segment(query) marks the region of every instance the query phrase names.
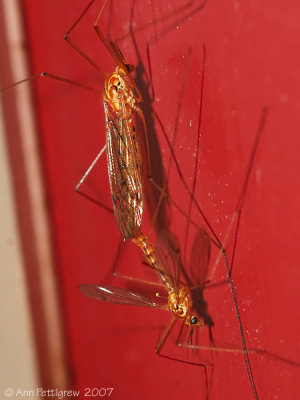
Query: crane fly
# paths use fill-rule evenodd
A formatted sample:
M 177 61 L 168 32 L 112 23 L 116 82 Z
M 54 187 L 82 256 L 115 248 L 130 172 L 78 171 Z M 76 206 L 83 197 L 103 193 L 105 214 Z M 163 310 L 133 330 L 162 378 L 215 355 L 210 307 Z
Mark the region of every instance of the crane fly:
M 129 106 L 124 97 L 124 90 L 120 90 L 113 102 L 107 97 L 107 90 L 104 91 L 103 98 L 106 126 L 106 147 L 107 155 L 108 173 L 115 217 L 119 230 L 124 238 L 136 237 L 140 229 L 143 215 L 143 198 L 142 185 L 141 162 L 141 157 L 137 141 L 135 135 L 135 130 L 132 119 L 132 112 L 137 110 L 136 106 Z M 115 73 L 108 80 L 118 80 L 116 87 L 120 86 L 120 78 L 125 82 L 121 77 L 116 78 Z M 116 117 L 112 118 L 111 111 L 108 107 L 112 105 L 115 107 Z M 108 92 L 117 93 L 113 87 Z M 131 97 L 133 102 L 135 97 Z M 118 74 L 120 74 L 119 67 Z
M 158 275 L 164 289 L 167 293 L 167 300 L 164 305 L 161 302 L 152 300 L 143 295 L 124 288 L 119 288 L 106 285 L 79 285 L 80 291 L 90 297 L 106 302 L 110 302 L 120 304 L 156 308 L 171 312 L 173 318 L 171 324 L 172 328 L 176 320 L 181 320 L 190 330 L 190 338 L 192 339 L 193 329 L 205 325 L 209 319 L 207 315 L 207 310 L 203 313 L 194 301 L 195 297 L 195 290 L 204 290 L 204 283 L 209 263 L 210 255 L 210 241 L 205 233 L 200 229 L 193 245 L 193 253 L 201 251 L 197 259 L 202 258 L 204 262 L 200 267 L 202 279 L 194 286 L 191 285 L 192 279 L 187 271 L 184 267 L 180 255 L 180 250 L 176 241 L 172 246 L 166 246 L 167 241 L 166 237 L 172 238 L 173 243 L 175 236 L 169 232 L 161 232 L 157 242 L 157 252 L 161 256 L 157 256 L 148 237 L 141 232 L 133 241 L 138 245 L 143 252 L 148 263 Z M 159 355 L 164 344 L 172 329 L 168 328 L 166 332 L 158 343 L 156 349 Z M 193 262 L 191 259 L 189 267 L 194 268 Z M 161 295 L 156 292 L 156 297 L 161 297 Z
M 65 35 L 65 40 L 101 74 L 105 79 L 102 97 L 104 106 L 106 133 L 106 148 L 109 180 L 115 218 L 120 232 L 125 239 L 138 237 L 143 217 L 142 159 L 140 149 L 136 138 L 133 118 L 137 114 L 142 122 L 144 128 L 147 158 L 148 177 L 151 177 L 151 164 L 149 158 L 149 145 L 145 118 L 142 110 L 139 105 L 142 101 L 142 96 L 131 74 L 136 69 L 133 65 L 127 64 L 118 46 L 117 41 L 108 41 L 100 29 L 98 24 L 108 0 L 105 0 L 94 27 L 96 33 L 116 63 L 115 71 L 111 74 L 106 74 L 69 36 L 72 31 L 83 17 L 95 0 L 91 0 L 86 8 Z M 78 190 L 104 151 L 104 147 L 97 156 L 76 187 L 75 190 L 84 195 Z M 184 5 L 169 14 L 164 16 L 153 22 L 158 22 L 175 15 L 190 6 L 192 2 Z M 150 25 L 149 23 L 136 30 L 141 30 Z M 195 12 L 203 7 L 205 3 L 196 8 Z
M 105 79 L 102 97 L 104 107 L 106 135 L 106 149 L 109 180 L 115 218 L 120 232 L 125 239 L 134 237 L 138 234 L 142 222 L 143 210 L 142 176 L 141 167 L 141 156 L 138 144 L 136 140 L 133 118 L 136 113 L 142 119 L 146 135 L 146 126 L 144 116 L 139 104 L 142 98 L 130 73 L 134 70 L 134 66 L 127 64 L 116 42 L 110 42 L 105 38 L 98 25 L 100 19 L 108 0 L 105 0 L 94 26 L 95 31 L 117 65 L 113 74 L 107 74 L 70 38 L 70 34 L 88 10 L 95 0 L 92 0 L 64 37 L 66 41 L 98 71 Z M 81 185 L 95 164 L 102 154 L 103 148 L 75 188 L 78 192 Z
M 131 74 L 136 68 L 132 65 L 127 63 L 116 41 L 109 41 L 104 35 L 99 26 L 100 19 L 109 0 L 105 0 L 95 22 L 94 27 L 96 34 L 116 63 L 115 70 L 108 75 L 70 36 L 74 30 L 95 2 L 95 0 L 90 0 L 86 7 L 64 36 L 65 41 L 96 70 L 104 79 L 104 89 L 101 95 L 104 108 L 106 139 L 106 143 L 82 177 L 75 188 L 78 193 L 93 201 L 89 196 L 80 191 L 81 186 L 105 150 L 107 155 L 108 175 L 115 218 L 120 232 L 125 239 L 136 237 L 140 229 L 143 217 L 143 209 L 142 168 L 141 155 L 135 132 L 134 119 L 136 115 L 141 119 L 144 130 L 147 155 L 149 155 L 149 149 L 146 124 L 143 112 L 139 105 L 142 101 L 142 97 Z M 49 78 L 80 87 L 99 94 L 99 90 L 84 84 L 47 72 L 43 72 L 28 78 L 24 79 L 1 89 L 3 91 L 24 82 L 41 77 Z M 169 14 L 138 28 L 139 32 L 155 22 L 162 21 L 189 7 L 193 3 L 187 3 Z M 150 163 L 148 159 L 148 173 L 150 174 Z
M 104 89 L 101 94 L 104 107 L 106 138 L 106 144 L 76 186 L 74 190 L 85 196 L 79 189 L 90 172 L 105 150 L 107 155 L 108 173 L 115 218 L 119 229 L 124 238 L 135 237 L 138 233 L 143 219 L 143 198 L 142 183 L 141 156 L 135 133 L 135 129 L 133 119 L 135 115 L 139 115 L 143 123 L 147 143 L 146 126 L 144 116 L 139 104 L 142 98 L 130 73 L 134 70 L 134 66 L 126 63 L 117 43 L 108 41 L 99 28 L 98 24 L 108 0 L 105 0 L 94 26 L 95 32 L 117 64 L 114 71 L 110 74 L 105 73 L 69 36 L 96 0 L 91 0 L 79 17 L 66 33 L 64 39 L 74 49 L 104 77 Z M 80 87 L 98 93 L 99 91 L 89 86 L 47 72 L 43 72 L 30 78 L 24 79 L 1 89 L 1 91 L 8 89 L 26 81 L 41 77 L 53 79 Z

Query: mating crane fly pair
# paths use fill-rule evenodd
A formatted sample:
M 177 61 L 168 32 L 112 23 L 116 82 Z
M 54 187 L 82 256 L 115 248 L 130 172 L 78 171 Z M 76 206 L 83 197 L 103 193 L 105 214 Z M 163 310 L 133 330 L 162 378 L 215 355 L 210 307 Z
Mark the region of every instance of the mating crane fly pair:
M 135 132 L 131 118 L 136 111 L 142 119 L 144 124 L 147 144 L 147 131 L 144 116 L 137 104 L 141 101 L 141 97 L 130 74 L 132 67 L 128 68 L 116 44 L 107 42 L 96 23 L 95 29 L 98 35 L 117 63 L 117 67 L 114 73 L 106 78 L 104 96 L 103 95 L 106 123 L 106 133 L 108 170 L 115 217 L 120 231 L 124 238 L 131 238 L 142 250 L 147 261 L 157 273 L 168 294 L 168 302 L 167 307 L 174 317 L 169 327 L 158 343 L 156 349 L 159 354 L 177 319 L 181 319 L 190 329 L 189 342 L 192 338 L 193 328 L 203 325 L 203 315 L 195 316 L 193 312 L 197 305 L 193 303 L 192 288 L 185 284 L 180 278 L 183 268 L 178 258 L 175 262 L 176 277 L 171 285 L 172 275 L 168 274 L 166 266 L 157 258 L 149 240 L 140 230 L 142 206 L 141 159 L 139 148 L 135 139 Z M 153 307 L 159 307 L 156 303 L 139 294 L 123 289 L 102 285 L 82 285 L 78 288 L 88 296 L 104 301 L 125 304 Z M 212 229 L 195 199 L 193 193 L 188 192 L 193 202 L 213 235 L 214 239 L 210 239 L 209 234 L 199 235 L 211 240 L 218 248 L 224 259 L 240 332 L 242 347 L 241 351 L 244 356 L 248 376 L 254 397 L 258 399 L 257 392 L 249 361 L 244 333 L 228 261 L 222 244 Z M 264 109 L 256 138 L 260 138 L 266 114 Z M 71 45 L 90 62 L 90 59 L 67 37 Z M 205 282 L 201 282 L 195 288 L 204 289 Z M 252 165 L 251 162 L 246 179 L 248 179 Z M 241 198 L 245 197 L 245 190 L 242 190 Z M 136 98 L 132 92 L 137 92 Z M 252 154 L 255 154 L 255 145 Z M 235 214 L 239 214 L 239 208 Z M 165 190 L 161 190 L 162 195 Z
M 139 104 L 143 100 L 130 73 L 134 70 L 134 66 L 126 63 L 117 43 L 108 41 L 101 32 L 98 23 L 108 0 L 105 0 L 94 27 L 97 34 L 117 64 L 115 71 L 111 74 L 106 74 L 69 36 L 74 29 L 95 1 L 91 0 L 82 13 L 65 35 L 64 39 L 89 63 L 105 78 L 104 89 L 102 96 L 105 116 L 106 134 L 106 144 L 89 167 L 75 188 L 77 192 L 88 198 L 90 198 L 80 191 L 81 186 L 105 150 L 107 155 L 108 174 L 115 218 L 120 232 L 125 239 L 131 239 L 141 248 L 148 263 L 154 269 L 169 292 L 168 307 L 172 314 L 185 321 L 186 325 L 192 328 L 197 327 L 202 324 L 196 316 L 191 315 L 192 305 L 190 289 L 182 284 L 178 286 L 179 282 L 171 284 L 154 252 L 151 242 L 140 230 L 143 214 L 142 165 L 140 149 L 136 138 L 133 117 L 137 113 L 143 122 L 147 149 L 149 153 L 146 124 L 144 116 Z M 24 82 L 41 77 L 49 78 L 80 87 L 98 93 L 98 90 L 81 83 L 76 82 L 48 72 L 44 72 L 22 80 L 1 89 L 2 91 L 13 87 Z M 79 289 L 88 295 L 95 297 L 94 285 L 80 285 Z M 98 296 L 101 301 L 109 293 L 110 301 L 120 302 L 120 299 L 114 299 L 114 292 L 110 289 L 110 293 L 103 285 L 103 294 Z M 119 297 L 122 290 L 123 303 L 127 304 L 132 292 L 115 288 Z M 102 286 L 98 286 L 98 292 L 102 290 Z M 176 12 L 181 11 L 183 7 L 180 7 Z
M 193 301 L 193 290 L 199 288 L 204 289 L 205 281 L 198 282 L 198 286 L 190 287 L 188 276 L 181 276 L 184 270 L 180 256 L 173 256 L 173 268 L 168 267 L 166 258 L 157 256 L 148 237 L 141 230 L 144 203 L 142 186 L 142 159 L 134 127 L 134 118 L 137 114 L 143 123 L 147 147 L 148 143 L 145 118 L 139 105 L 142 101 L 142 97 L 131 75 L 134 69 L 133 65 L 127 64 L 117 44 L 106 39 L 99 28 L 98 24 L 107 0 L 105 1 L 94 26 L 98 36 L 117 64 L 115 71 L 111 74 L 107 74 L 70 38 L 70 34 L 89 9 L 95 0 L 91 0 L 83 12 L 66 34 L 64 39 L 105 78 L 104 89 L 102 96 L 104 107 L 106 131 L 106 144 L 84 175 L 75 189 L 82 194 L 79 189 L 97 161 L 106 149 L 109 179 L 115 218 L 121 234 L 125 239 L 131 239 L 142 251 L 147 262 L 155 271 L 168 294 L 168 299 L 166 304 L 162 306 L 142 295 L 128 290 L 106 285 L 80 285 L 79 289 L 88 296 L 104 301 L 132 305 L 161 308 L 170 311 L 174 317 L 170 325 L 156 347 L 159 354 L 177 319 L 182 321 L 190 328 L 189 341 L 192 337 L 194 328 L 201 326 L 205 323 L 205 317 L 194 311 L 196 305 Z M 258 397 L 248 357 L 244 334 L 230 271 L 224 248 L 209 224 L 213 239 L 200 228 L 196 240 L 207 240 L 217 246 L 224 258 L 228 276 L 228 280 L 234 301 L 239 326 L 242 345 L 241 351 L 244 355 L 248 376 L 254 396 L 257 400 Z M 96 90 L 86 86 L 49 73 L 43 73 L 34 77 L 43 76 L 94 91 Z M 257 135 L 258 139 L 262 131 L 266 113 L 266 109 L 263 113 Z M 194 197 L 193 193 L 189 192 L 192 201 L 203 217 L 204 215 Z M 252 164 L 250 163 L 247 179 L 248 180 Z M 242 205 L 240 201 L 237 215 Z M 255 154 L 256 144 L 252 153 Z M 162 188 L 161 195 L 165 194 Z M 244 189 L 241 197 L 245 195 Z
M 154 269 L 169 292 L 168 305 L 173 315 L 185 321 L 186 325 L 192 328 L 200 325 L 199 319 L 191 314 L 192 306 L 191 295 L 188 287 L 172 285 L 163 271 L 148 238 L 140 230 L 143 213 L 143 202 L 141 156 L 138 143 L 135 136 L 135 130 L 133 122 L 133 117 L 136 112 L 142 120 L 145 129 L 146 141 L 148 149 L 147 133 L 145 119 L 142 111 L 138 105 L 143 100 L 130 74 L 135 68 L 131 65 L 127 64 L 116 43 L 108 42 L 97 25 L 104 8 L 105 2 L 95 24 L 96 33 L 117 63 L 115 71 L 110 75 L 105 74 L 97 65 L 96 69 L 105 77 L 103 96 L 106 130 L 106 148 L 109 180 L 115 218 L 120 232 L 125 239 L 131 238 L 142 250 L 148 263 Z M 103 286 L 80 285 L 79 289 L 88 295 L 95 297 L 95 293 L 101 292 L 98 299 L 113 301 L 120 303 L 120 294 L 123 293 L 125 304 L 132 297 L 132 293 L 125 290 L 117 289 L 117 296 L 112 288 L 109 290 Z M 85 14 L 93 2 L 92 1 L 65 36 L 66 41 L 89 62 L 95 67 L 94 63 L 69 37 L 70 33 Z M 78 191 L 93 166 L 94 162 L 76 187 Z

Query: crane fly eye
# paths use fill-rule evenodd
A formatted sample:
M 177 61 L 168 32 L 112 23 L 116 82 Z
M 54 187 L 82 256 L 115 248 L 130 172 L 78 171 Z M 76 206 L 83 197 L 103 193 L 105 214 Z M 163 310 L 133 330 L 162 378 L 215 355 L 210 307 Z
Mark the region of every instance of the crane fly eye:
M 191 324 L 193 325 L 198 323 L 198 321 L 197 316 L 196 318 L 195 316 L 191 318 Z

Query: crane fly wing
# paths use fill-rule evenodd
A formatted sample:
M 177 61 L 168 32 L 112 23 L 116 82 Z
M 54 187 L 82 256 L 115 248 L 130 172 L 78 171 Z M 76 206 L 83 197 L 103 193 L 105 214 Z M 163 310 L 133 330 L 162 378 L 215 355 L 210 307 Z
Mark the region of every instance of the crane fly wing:
M 137 236 L 142 222 L 143 212 L 142 178 L 141 169 L 141 158 L 139 148 L 135 138 L 133 127 L 125 116 L 112 116 L 105 101 L 104 105 L 106 125 L 106 143 L 109 180 L 115 216 L 118 227 L 124 238 L 132 238 Z
M 197 233 L 193 242 L 191 250 L 189 263 L 183 263 L 182 260 L 179 243 L 175 235 L 171 232 L 167 230 L 161 230 L 158 235 L 156 246 L 156 252 L 161 265 L 160 268 L 165 274 L 166 279 L 170 282 L 171 286 L 178 287 L 181 280 L 184 280 L 189 287 L 204 287 L 206 280 L 211 254 L 211 240 L 204 230 L 198 229 Z
M 119 288 L 107 285 L 86 284 L 78 285 L 78 289 L 83 293 L 89 297 L 105 302 L 109 302 L 119 304 L 130 305 L 155 308 L 165 309 L 166 308 L 158 304 L 157 304 L 141 294 L 135 293 L 127 289 L 123 288 Z
M 211 253 L 211 240 L 203 229 L 198 229 L 197 233 L 194 239 L 191 250 L 189 263 L 187 264 L 188 268 L 186 268 L 185 272 L 189 277 L 192 286 L 204 287 L 207 279 L 207 274 L 209 266 Z

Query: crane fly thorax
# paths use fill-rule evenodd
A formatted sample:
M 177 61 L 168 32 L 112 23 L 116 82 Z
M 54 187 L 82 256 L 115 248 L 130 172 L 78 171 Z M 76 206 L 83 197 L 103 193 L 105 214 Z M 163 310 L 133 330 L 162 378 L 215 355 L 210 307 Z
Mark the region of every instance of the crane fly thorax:
M 186 287 L 182 287 L 175 291 L 170 291 L 168 298 L 168 306 L 170 310 L 177 318 L 185 320 L 185 324 L 190 327 L 200 326 L 200 322 L 199 322 L 197 317 L 191 315 L 192 302 L 192 298 L 190 290 Z
M 190 311 L 192 302 L 191 295 L 188 289 L 184 287 L 183 287 L 178 290 L 170 292 L 168 298 L 168 305 L 171 312 L 179 318 L 186 318 Z
M 115 72 L 112 73 L 105 81 L 104 95 L 103 96 L 105 100 L 109 103 L 113 110 L 113 111 L 117 113 L 122 112 L 123 107 L 125 106 L 126 112 L 126 117 L 129 118 L 135 110 L 136 97 L 133 91 L 133 88 L 127 76 L 127 73 L 119 66 L 117 66 Z

